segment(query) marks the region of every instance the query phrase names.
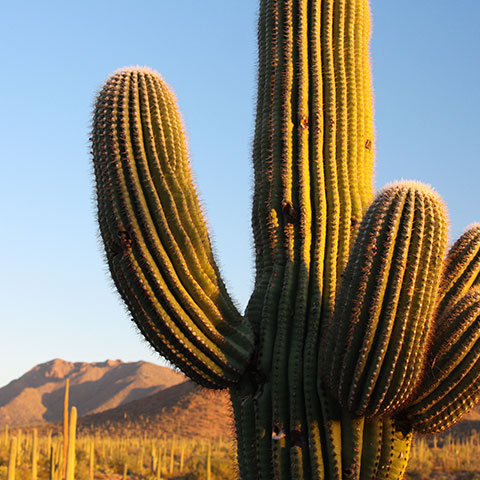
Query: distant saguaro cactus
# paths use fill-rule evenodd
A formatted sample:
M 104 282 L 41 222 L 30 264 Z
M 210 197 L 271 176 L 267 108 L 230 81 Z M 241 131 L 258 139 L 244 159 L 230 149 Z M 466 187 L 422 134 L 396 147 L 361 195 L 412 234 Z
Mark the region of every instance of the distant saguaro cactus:
M 256 284 L 244 316 L 239 313 L 230 298 L 217 268 L 190 171 L 184 131 L 173 95 L 159 75 L 145 68 L 127 68 L 114 73 L 99 92 L 94 113 L 92 140 L 100 228 L 112 277 L 136 324 L 151 344 L 195 381 L 208 388 L 229 388 L 236 422 L 239 472 L 242 479 L 401 479 L 407 465 L 413 431 L 437 433 L 457 420 L 480 398 L 480 273 L 480 226 L 473 226 L 445 256 L 448 222 L 442 200 L 430 188 L 412 181 L 389 185 L 374 197 L 372 182 L 374 139 L 369 55 L 370 17 L 368 0 L 260 0 L 257 118 L 253 149 L 254 187 L 252 222 L 256 254 Z

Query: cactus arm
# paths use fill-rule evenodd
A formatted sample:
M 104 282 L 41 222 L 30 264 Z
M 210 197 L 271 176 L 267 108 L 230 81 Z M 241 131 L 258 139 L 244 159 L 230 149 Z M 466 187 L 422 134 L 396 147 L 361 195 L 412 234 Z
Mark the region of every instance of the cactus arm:
M 414 288 L 416 292 L 424 291 L 422 300 L 419 295 L 414 295 L 410 307 L 410 312 L 417 312 L 417 330 L 407 328 L 399 358 L 408 358 L 408 362 L 403 369 L 396 369 L 385 394 L 386 398 L 390 398 L 390 403 L 386 410 L 393 411 L 399 408 L 406 400 L 408 396 L 407 392 L 413 389 L 421 375 L 428 348 L 428 337 L 431 331 L 431 327 L 437 295 L 442 263 L 446 248 L 448 224 L 445 207 L 440 197 L 435 193 L 432 198 L 428 193 L 424 201 L 425 217 L 417 278 Z M 393 360 L 388 351 L 385 361 L 387 365 Z M 410 270 L 407 265 L 407 275 Z M 414 227 L 414 232 L 419 233 Z M 401 338 L 400 331 L 397 335 Z M 417 242 L 415 238 L 411 242 Z
M 431 367 L 411 400 L 411 404 L 400 416 L 407 419 L 413 426 L 415 430 L 425 433 L 434 433 L 444 430 L 457 421 L 475 405 L 480 398 L 480 289 L 477 287 L 470 291 L 449 310 L 445 312 L 438 320 L 429 355 Z
M 446 245 L 446 223 L 443 205 L 438 196 L 421 185 L 406 182 L 387 188 L 381 192 L 364 217 L 339 293 L 336 310 L 330 328 L 329 335 L 325 337 L 323 363 L 328 366 L 326 377 L 328 384 L 343 406 L 356 415 L 378 415 L 398 407 L 412 391 L 414 382 L 423 363 L 429 322 L 433 309 L 444 249 Z
M 428 357 L 432 367 L 410 400 L 411 405 L 401 415 L 409 420 L 416 430 L 425 433 L 437 433 L 447 428 L 456 422 L 480 400 L 478 389 L 480 385 L 480 366 L 478 340 L 480 333 L 477 318 L 480 314 L 480 294 L 478 283 L 478 276 L 480 272 L 480 225 L 474 224 L 460 237 L 450 249 L 444 263 L 444 270 L 439 290 L 439 298 Z
M 92 136 L 99 211 L 99 221 L 109 266 L 118 289 L 127 303 L 135 321 L 152 345 L 186 373 L 205 386 L 223 387 L 237 381 L 246 368 L 253 349 L 253 335 L 247 322 L 239 314 L 229 297 L 214 261 L 205 224 L 190 176 L 182 125 L 171 93 L 157 74 L 145 69 L 126 69 L 115 74 L 106 82 L 97 99 Z
M 443 275 L 440 286 L 439 297 L 439 302 L 436 315 L 440 315 L 451 307 L 473 286 L 480 284 L 480 224 L 473 224 L 467 230 L 455 243 L 450 249 L 445 261 Z

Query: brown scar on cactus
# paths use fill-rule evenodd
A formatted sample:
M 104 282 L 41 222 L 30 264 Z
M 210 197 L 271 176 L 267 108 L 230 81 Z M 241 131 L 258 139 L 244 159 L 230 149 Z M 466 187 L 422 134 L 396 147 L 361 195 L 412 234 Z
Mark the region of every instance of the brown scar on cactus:
M 235 420 L 239 474 L 242 480 L 317 480 L 351 478 L 358 480 L 401 479 L 405 473 L 413 432 L 439 433 L 460 419 L 480 398 L 480 225 L 472 225 L 445 255 L 448 223 L 444 203 L 431 188 L 416 182 L 397 182 L 373 194 L 374 133 L 369 49 L 370 15 L 368 0 L 260 0 L 258 31 L 258 89 L 253 153 L 254 183 L 252 222 L 255 251 L 255 285 L 244 315 L 240 313 L 228 293 L 213 252 L 207 226 L 190 171 L 187 142 L 173 92 L 154 70 L 132 66 L 114 72 L 97 94 L 91 136 L 99 226 L 111 275 L 137 326 L 153 347 L 192 379 L 204 387 L 230 390 Z

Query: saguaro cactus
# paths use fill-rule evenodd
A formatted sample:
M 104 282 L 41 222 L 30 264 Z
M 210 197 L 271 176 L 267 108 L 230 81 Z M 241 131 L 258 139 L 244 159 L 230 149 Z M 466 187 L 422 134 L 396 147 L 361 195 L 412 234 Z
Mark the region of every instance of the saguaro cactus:
M 94 113 L 92 140 L 100 228 L 112 277 L 136 324 L 152 345 L 196 382 L 208 388 L 230 388 L 236 424 L 239 472 L 241 479 L 400 479 L 405 471 L 413 431 L 438 432 L 456 421 L 480 398 L 480 291 L 477 287 L 480 270 L 480 227 L 474 225 L 452 248 L 444 260 L 447 237 L 446 213 L 441 199 L 430 188 L 412 181 L 387 186 L 374 198 L 372 180 L 374 144 L 369 56 L 370 18 L 368 0 L 260 0 L 258 36 L 259 50 L 257 118 L 253 150 L 254 188 L 252 221 L 256 254 L 256 276 L 254 290 L 244 316 L 239 313 L 229 297 L 216 264 L 190 172 L 183 128 L 171 91 L 157 73 L 144 68 L 127 68 L 114 73 L 99 92 Z

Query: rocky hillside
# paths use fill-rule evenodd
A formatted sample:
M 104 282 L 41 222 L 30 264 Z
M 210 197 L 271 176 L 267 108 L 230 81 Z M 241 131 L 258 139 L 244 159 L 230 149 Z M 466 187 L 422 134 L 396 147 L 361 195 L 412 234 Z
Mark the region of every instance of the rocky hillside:
M 217 391 L 202 388 L 190 381 L 185 381 L 148 397 L 133 401 L 110 410 L 84 417 L 79 420 L 79 429 L 93 433 L 104 430 L 106 434 L 116 436 L 141 435 L 145 434 L 159 437 L 163 435 L 190 438 L 234 438 L 231 405 L 227 391 Z
M 70 404 L 77 407 L 79 416 L 104 411 L 150 395 L 185 381 L 185 377 L 171 369 L 146 362 L 125 363 L 118 360 L 94 363 L 78 362 L 74 363 L 56 359 L 49 362 L 38 365 L 19 378 L 0 389 L 0 426 L 7 424 L 11 426 L 48 422 L 56 422 L 62 420 L 65 381 L 68 377 L 70 384 Z

